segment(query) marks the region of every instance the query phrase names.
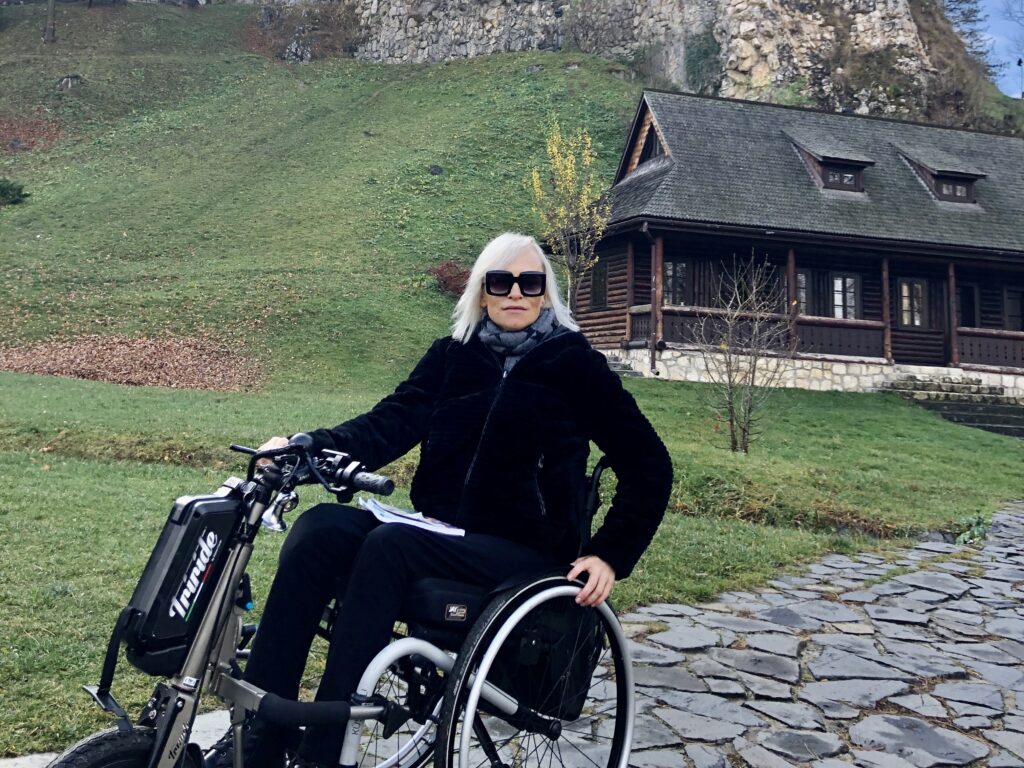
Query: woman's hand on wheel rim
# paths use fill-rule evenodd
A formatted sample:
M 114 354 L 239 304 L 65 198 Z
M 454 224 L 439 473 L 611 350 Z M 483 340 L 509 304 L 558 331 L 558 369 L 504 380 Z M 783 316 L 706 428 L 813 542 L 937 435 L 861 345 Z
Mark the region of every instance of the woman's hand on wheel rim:
M 615 583 L 615 571 L 609 564 L 599 557 L 591 555 L 578 558 L 572 563 L 572 568 L 567 575 L 568 580 L 574 579 L 584 572 L 588 574 L 586 583 L 575 599 L 577 604 L 588 607 L 596 607 L 605 601 L 610 594 Z

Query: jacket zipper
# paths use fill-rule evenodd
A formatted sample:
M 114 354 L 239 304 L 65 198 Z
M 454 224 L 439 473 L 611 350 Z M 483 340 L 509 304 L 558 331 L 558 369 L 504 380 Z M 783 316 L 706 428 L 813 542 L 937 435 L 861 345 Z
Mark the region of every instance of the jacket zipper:
M 482 428 L 480 437 L 471 462 L 464 478 L 464 486 L 468 485 L 468 481 L 475 466 L 484 437 L 495 406 L 503 388 L 508 375 L 508 370 L 503 370 L 501 379 L 496 390 L 495 395 L 490 406 Z
M 503 369 L 501 379 L 485 419 L 481 434 L 471 462 L 464 478 L 464 487 L 468 486 L 468 482 L 476 463 L 483 440 L 495 406 L 499 398 L 510 371 Z M 522 359 L 515 365 L 520 366 L 523 360 L 545 344 L 558 338 L 564 334 L 556 334 L 543 340 L 535 347 L 524 355 Z M 538 481 L 537 487 L 542 516 L 546 516 L 546 508 L 540 490 Z M 492 352 L 489 358 L 494 365 L 499 364 Z M 457 525 L 462 516 L 460 503 L 460 513 L 456 515 L 455 525 Z

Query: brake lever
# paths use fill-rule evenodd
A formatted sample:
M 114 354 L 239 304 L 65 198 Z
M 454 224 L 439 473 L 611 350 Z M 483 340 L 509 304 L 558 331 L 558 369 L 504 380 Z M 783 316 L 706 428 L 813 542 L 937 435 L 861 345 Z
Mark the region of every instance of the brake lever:
M 294 510 L 298 503 L 298 496 L 293 490 L 286 493 L 280 493 L 269 508 L 265 511 L 261 519 L 261 525 L 268 530 L 275 532 L 285 532 L 288 527 L 283 514 Z

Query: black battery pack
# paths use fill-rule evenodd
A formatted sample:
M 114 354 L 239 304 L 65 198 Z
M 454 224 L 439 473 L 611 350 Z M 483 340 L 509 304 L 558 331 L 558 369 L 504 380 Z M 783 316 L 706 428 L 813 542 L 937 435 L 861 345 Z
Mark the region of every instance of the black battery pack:
M 169 676 L 178 672 L 194 639 L 218 579 L 224 568 L 232 539 L 243 520 L 243 503 L 238 480 L 232 477 L 213 494 L 179 498 L 175 503 L 129 603 L 131 614 L 123 635 L 128 661 L 142 672 L 156 676 Z

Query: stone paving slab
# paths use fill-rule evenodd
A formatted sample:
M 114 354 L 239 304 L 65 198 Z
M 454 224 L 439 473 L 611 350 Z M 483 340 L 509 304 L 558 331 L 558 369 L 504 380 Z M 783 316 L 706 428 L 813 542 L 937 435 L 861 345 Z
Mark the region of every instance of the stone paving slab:
M 691 692 L 658 697 L 669 708 L 655 709 L 653 714 L 679 736 L 678 750 L 685 768 L 724 768 L 723 759 L 735 768 L 932 768 L 936 766 L 1024 768 L 1024 549 L 1024 506 L 1016 505 L 995 515 L 986 541 L 972 548 L 944 542 L 924 542 L 887 560 L 874 556 L 829 555 L 799 574 L 775 578 L 766 589 L 723 594 L 711 605 L 688 606 L 687 620 L 693 622 L 695 639 L 686 641 L 684 627 L 672 627 L 672 645 L 683 652 L 672 667 L 661 666 L 644 676 L 644 694 L 658 691 L 659 675 L 678 668 L 708 688 L 710 699 Z M 762 725 L 746 725 L 736 714 L 739 705 L 763 719 Z M 635 635 L 639 646 L 668 639 L 639 632 Z M 718 644 L 707 642 L 712 632 L 729 632 Z M 640 751 L 630 761 L 635 767 L 649 764 Z M 898 564 L 912 570 L 885 578 Z
M 722 593 L 715 602 L 698 605 L 651 604 L 621 618 L 635 659 L 637 713 L 632 766 L 658 768 L 928 768 L 935 766 L 1024 768 L 1024 525 L 1024 502 L 995 514 L 986 540 L 976 547 L 926 541 L 887 560 L 874 555 L 828 555 L 799 574 L 780 577 L 763 589 Z M 201 715 L 195 739 L 209 745 L 227 729 L 226 712 Z M 0 761 L 0 768 L 43 768 L 54 755 L 36 755 Z M 899 564 L 912 570 L 886 577 Z

